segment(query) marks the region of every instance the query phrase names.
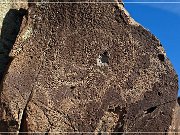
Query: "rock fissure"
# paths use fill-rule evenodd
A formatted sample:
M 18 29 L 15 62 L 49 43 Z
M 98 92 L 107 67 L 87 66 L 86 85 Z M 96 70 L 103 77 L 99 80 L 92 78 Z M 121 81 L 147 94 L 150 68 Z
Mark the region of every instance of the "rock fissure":
M 150 107 L 152 108 L 146 109 L 149 110 L 154 111 L 157 107 L 167 104 L 171 103 L 172 102 L 176 101 L 176 99 L 169 101 L 159 104 L 155 106 Z
M 156 106 L 154 107 L 149 108 L 143 112 L 146 114 L 151 113 L 154 111 L 156 111 L 154 110 L 158 107 Z
M 25 107 L 22 113 L 22 117 L 20 121 L 20 127 L 19 131 L 20 133 L 23 132 L 28 132 L 27 127 L 26 116 L 27 118 L 27 108 L 33 97 L 34 91 L 32 90 L 29 96 Z
M 120 134 L 123 134 L 124 130 L 125 119 L 127 112 L 125 108 L 120 108 L 120 106 L 119 106 L 115 108 L 114 113 L 116 113 L 117 114 L 119 118 L 118 117 L 117 125 L 115 127 L 113 132 Z
M 27 114 L 27 104 L 23 111 L 22 117 L 20 121 L 20 126 L 19 133 L 21 134 L 23 132 L 28 132 L 27 121 L 26 122 Z
M 63 122 L 74 130 L 74 129 L 77 131 L 79 130 L 75 129 L 75 128 L 72 124 L 72 123 L 69 116 L 67 115 L 69 114 L 66 114 L 62 112 L 61 112 L 55 108 L 52 108 L 48 107 L 48 109 L 46 105 L 45 104 L 44 106 L 42 102 L 38 101 L 37 103 L 33 102 L 37 107 L 39 103 L 42 104 L 43 106 L 41 107 L 44 108 L 49 111 L 53 111 L 56 112 L 64 117 L 65 119 L 70 121 L 70 122 L 63 121 Z M 48 120 L 48 122 L 50 125 L 49 132 L 52 126 L 53 128 L 54 124 L 52 123 L 52 119 L 51 121 L 49 117 L 51 116 L 48 116 L 48 113 L 47 115 L 45 111 L 44 114 Z
M 176 101 L 177 100 L 172 100 L 161 104 L 155 105 L 157 106 L 153 106 L 147 109 L 144 111 L 143 112 L 141 111 L 138 113 L 137 114 L 134 118 L 134 122 L 132 124 L 131 122 L 131 126 L 130 124 L 129 127 L 133 127 L 133 125 L 135 125 L 138 119 L 141 119 L 147 115 L 149 115 L 155 111 L 155 109 L 158 109 L 158 107 L 168 104 L 169 104 Z M 153 111 L 152 112 L 147 113 L 147 111 L 148 109 L 151 110 L 151 109 L 150 108 L 154 108 L 152 109 Z M 154 117 L 152 117 L 147 121 L 150 121 L 150 119 L 154 119 Z M 164 130 L 163 131 L 164 133 Z
M 68 120 L 70 124 L 69 123 L 70 126 L 73 130 L 73 132 L 77 132 L 78 130 L 74 125 L 72 122 L 72 121 L 68 114 L 67 113 L 66 117 Z
M 121 22 L 122 19 L 125 23 L 126 24 L 128 24 L 127 20 L 128 19 L 123 16 L 126 15 L 122 13 L 124 12 L 118 8 L 120 7 L 116 6 L 115 7 L 115 12 L 114 10 L 115 19 L 117 22 Z
M 35 84 L 34 83 L 31 91 L 31 92 L 29 96 L 25 107 L 22 113 L 22 117 L 20 121 L 20 127 L 19 132 L 28 132 L 26 119 L 27 115 L 27 108 L 29 104 L 33 98 L 35 92 L 36 92 L 34 88 L 40 73 L 43 63 L 43 60 L 40 65 L 38 70 L 39 70 L 37 74 L 34 82 Z

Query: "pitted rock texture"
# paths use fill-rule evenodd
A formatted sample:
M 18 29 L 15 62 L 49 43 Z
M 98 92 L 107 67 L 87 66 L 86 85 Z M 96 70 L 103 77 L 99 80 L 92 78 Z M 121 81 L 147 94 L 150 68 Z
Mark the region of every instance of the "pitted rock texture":
M 127 14 L 122 4 L 112 3 L 95 3 L 95 1 L 90 1 L 93 3 L 73 3 L 29 4 L 28 24 L 31 24 L 33 33 L 23 42 L 23 49 L 17 53 L 15 48 L 20 44 L 18 38 L 10 55 L 14 58 L 4 79 L 1 94 L 1 101 L 0 126 L 1 131 L 30 132 L 93 132 L 98 135 L 102 132 L 168 132 L 172 122 L 173 109 L 175 108 L 178 87 L 177 76 L 160 43 L 152 34 L 137 23 Z
M 174 110 L 172 111 L 174 112 L 172 116 L 173 116 L 172 119 L 172 123 L 170 127 L 170 131 L 169 135 L 179 135 L 180 133 L 179 134 L 180 130 L 180 121 L 179 117 L 180 113 L 180 108 L 178 104 L 177 104 Z
M 171 126 L 170 127 L 170 132 L 172 132 L 168 135 L 179 135 L 180 133 L 180 118 L 179 120 L 180 116 L 180 105 L 179 107 L 180 103 L 180 96 L 178 99 L 178 103 L 177 103 L 175 108 L 173 109 L 172 122 Z

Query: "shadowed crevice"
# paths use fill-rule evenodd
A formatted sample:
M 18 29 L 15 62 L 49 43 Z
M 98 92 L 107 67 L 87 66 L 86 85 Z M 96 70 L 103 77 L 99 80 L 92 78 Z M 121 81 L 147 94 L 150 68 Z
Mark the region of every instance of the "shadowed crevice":
M 165 61 L 165 57 L 164 54 L 158 54 L 158 57 L 161 62 L 164 62 Z
M 11 50 L 12 49 L 17 37 L 19 33 L 23 18 L 23 16 L 27 16 L 28 12 L 26 9 L 22 9 L 22 8 L 18 10 L 16 9 L 10 9 L 7 13 L 3 21 L 2 28 L 1 27 L 0 44 L 0 82 L 2 81 L 3 77 L 4 76 L 9 64 L 12 59 L 9 56 L 9 54 Z
M 119 134 L 119 135 L 123 134 L 124 131 L 125 117 L 127 113 L 127 112 L 124 106 L 122 109 L 120 106 L 118 106 L 113 109 L 108 109 L 109 112 L 112 112 L 118 115 L 119 117 L 116 125 L 113 132 L 114 135 Z
M 10 9 L 7 13 L 3 21 L 1 30 L 0 41 L 0 84 L 1 82 L 0 88 L 2 92 L 3 86 L 3 84 L 2 86 L 4 76 L 7 72 L 10 65 L 13 59 L 13 58 L 9 56 L 9 54 L 11 50 L 12 49 L 18 35 L 20 31 L 21 23 L 22 25 L 23 18 L 24 16 L 28 17 L 27 16 L 28 11 L 24 9 L 20 8 L 22 9 L 16 10 L 18 9 Z M 5 120 L 1 120 L 0 129 L 2 131 L 11 131 L 11 127 L 13 129 L 18 129 L 18 122 L 13 120 L 9 121 Z M 0 107 L 3 108 L 5 107 Z
M 153 106 L 155 107 L 147 108 L 149 109 L 145 110 L 145 114 L 151 113 L 155 111 L 157 107 L 158 106 Z
M 26 106 L 23 111 L 23 115 L 22 116 L 20 125 L 19 134 L 22 134 L 20 135 L 25 134 L 27 134 L 24 132 L 28 132 L 27 123 L 26 119 L 27 117 L 27 106 Z

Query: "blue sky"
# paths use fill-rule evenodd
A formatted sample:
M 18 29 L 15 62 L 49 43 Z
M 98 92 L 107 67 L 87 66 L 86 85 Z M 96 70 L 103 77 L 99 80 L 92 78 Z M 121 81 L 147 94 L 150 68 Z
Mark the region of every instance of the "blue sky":
M 142 25 L 146 28 L 150 30 L 161 42 L 166 51 L 168 57 L 171 61 L 179 77 L 180 77 L 180 28 L 180 0 L 148 0 L 141 0 L 141 2 L 149 2 L 147 3 L 125 3 L 128 2 L 137 2 L 137 0 L 124 0 L 125 4 L 125 7 L 133 18 Z M 180 96 L 180 90 L 177 95 Z M 173 2 L 179 2 L 179 3 L 172 3 Z M 160 2 L 161 3 L 156 3 L 156 2 Z M 168 2 L 172 2 L 171 3 L 167 3 Z M 165 2 L 167 2 L 166 3 L 162 3 Z M 150 3 L 153 2 L 155 3 Z

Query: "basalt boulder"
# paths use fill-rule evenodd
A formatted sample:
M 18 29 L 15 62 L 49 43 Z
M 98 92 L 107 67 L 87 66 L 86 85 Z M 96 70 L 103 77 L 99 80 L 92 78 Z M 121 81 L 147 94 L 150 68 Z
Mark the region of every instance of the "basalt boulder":
M 27 23 L 22 23 L 23 27 L 17 38 L 10 55 L 13 58 L 3 80 L 0 98 L 0 131 L 11 132 L 93 132 L 95 134 L 101 134 L 101 132 L 169 132 L 172 124 L 172 118 L 176 104 L 178 85 L 177 76 L 159 40 L 147 30 L 132 19 L 120 1 L 102 1 L 88 0 L 80 2 L 76 1 L 58 1 L 62 3 L 29 3 Z

